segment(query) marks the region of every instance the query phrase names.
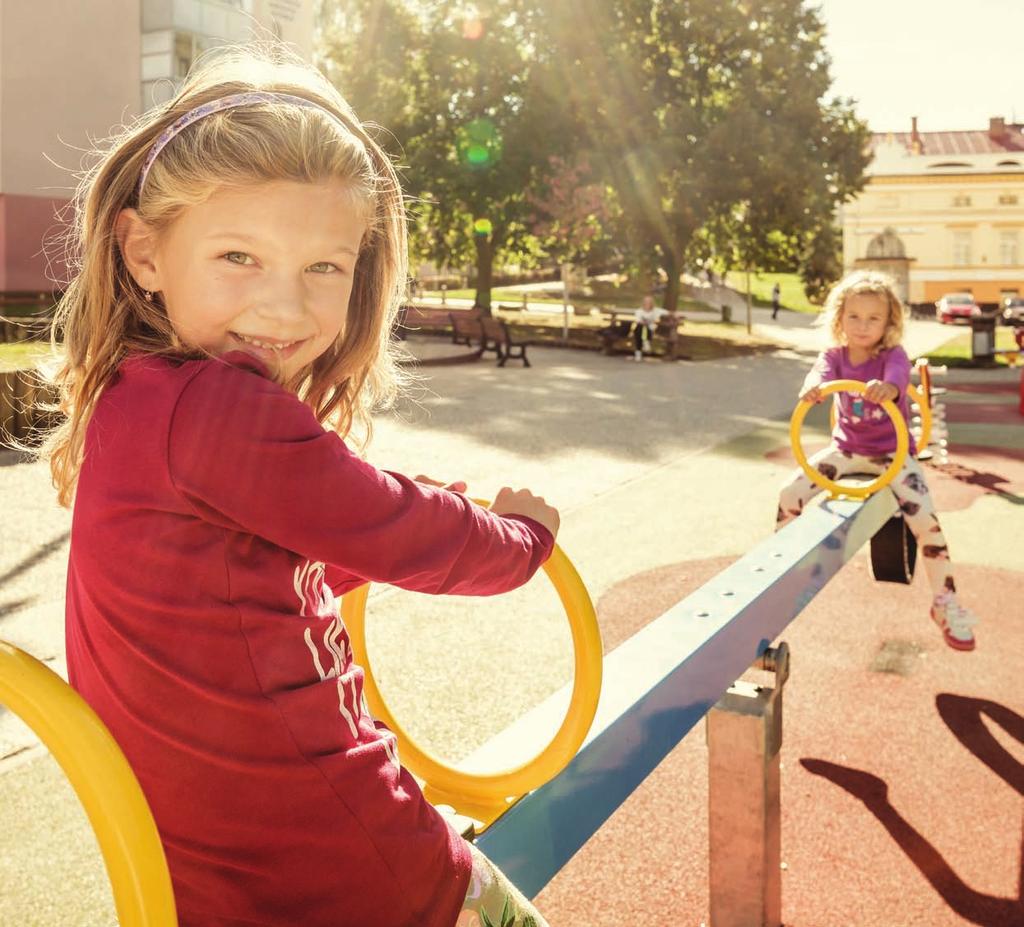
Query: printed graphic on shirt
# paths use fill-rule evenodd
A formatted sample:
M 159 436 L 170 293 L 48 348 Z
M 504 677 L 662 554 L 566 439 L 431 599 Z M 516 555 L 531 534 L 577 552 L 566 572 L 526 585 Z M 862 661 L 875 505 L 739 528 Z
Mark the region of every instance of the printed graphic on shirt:
M 341 618 L 339 605 L 326 581 L 326 568 L 323 562 L 306 562 L 295 568 L 293 579 L 294 590 L 299 602 L 301 618 L 315 618 L 315 623 L 305 627 L 302 637 L 311 655 L 314 668 L 322 681 L 333 679 L 337 690 L 339 715 L 343 718 L 353 740 L 359 740 L 359 719 L 364 716 L 372 723 L 359 676 L 354 670 L 352 650 L 348 633 Z M 391 731 L 380 731 L 382 742 L 389 758 L 395 767 L 399 768 L 397 742 Z

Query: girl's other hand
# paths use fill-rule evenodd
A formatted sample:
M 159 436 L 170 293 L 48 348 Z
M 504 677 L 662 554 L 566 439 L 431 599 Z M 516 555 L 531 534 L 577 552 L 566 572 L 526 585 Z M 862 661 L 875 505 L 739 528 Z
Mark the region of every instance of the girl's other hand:
M 819 386 L 814 386 L 800 395 L 800 400 L 803 401 L 818 404 L 824 399 Z
M 444 482 L 436 480 L 430 477 L 421 474 L 414 477 L 414 481 L 435 487 L 442 488 L 449 491 L 461 493 L 465 493 L 467 488 L 466 482 L 461 480 L 446 484 Z
M 491 506 L 491 511 L 499 515 L 520 515 L 531 518 L 549 530 L 553 537 L 557 537 L 560 521 L 558 510 L 547 504 L 544 499 L 525 489 L 515 491 L 507 487 L 503 487 L 496 496 Z
M 878 404 L 886 400 L 896 400 L 899 395 L 899 389 L 893 384 L 877 380 L 868 381 L 864 394 L 864 398 L 869 401 Z

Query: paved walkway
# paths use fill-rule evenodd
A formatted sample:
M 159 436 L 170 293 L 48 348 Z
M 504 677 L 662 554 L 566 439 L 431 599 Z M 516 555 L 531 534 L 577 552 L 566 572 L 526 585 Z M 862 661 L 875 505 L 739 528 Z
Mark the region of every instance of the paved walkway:
M 1003 795 L 1019 802 L 1020 776 L 998 751 L 950 743 L 946 715 L 935 725 L 935 691 L 974 701 L 951 703 L 956 729 L 973 744 L 984 735 L 969 720 L 981 704 L 1022 712 L 1010 654 L 1021 652 L 1022 494 L 1003 449 L 1020 438 L 1020 422 L 1006 415 L 1011 371 L 957 373 L 958 389 L 949 395 L 953 433 L 969 426 L 973 461 L 951 455 L 965 470 L 947 480 L 961 494 L 943 519 L 971 604 L 984 605 L 983 648 L 973 655 L 952 654 L 939 646 L 925 615 L 923 587 L 876 587 L 864 581 L 864 562 L 854 562 L 825 592 L 790 640 L 799 661 L 788 698 L 786 771 L 787 923 L 835 927 L 852 923 L 914 924 L 1013 923 L 973 917 L 977 897 L 1012 898 L 1021 821 Z M 505 482 L 539 489 L 564 512 L 560 541 L 584 577 L 598 608 L 608 649 L 770 532 L 777 485 L 792 465 L 778 451 L 786 443 L 786 423 L 816 335 L 803 317 L 773 323 L 755 309 L 755 325 L 790 344 L 772 355 L 694 363 L 632 363 L 583 351 L 537 349 L 530 370 L 488 363 L 426 369 L 419 397 L 379 423 L 370 458 L 383 467 L 469 481 L 472 492 L 489 497 Z M 464 756 L 566 680 L 571 672 L 568 636 L 554 596 L 539 582 L 500 600 L 465 602 L 384 593 L 373 599 L 368 639 L 378 676 L 395 711 L 429 747 L 454 758 Z M 695 926 L 705 917 L 701 789 L 702 734 L 695 734 L 676 751 L 690 760 L 661 783 L 661 806 L 644 797 L 593 845 L 607 847 L 612 856 L 581 855 L 540 898 L 553 926 L 639 923 L 666 915 Z M 9 716 L 0 715 L 0 924 L 113 924 L 105 879 L 85 823 L 52 763 Z M 5 524 L 0 551 L 0 636 L 62 666 L 62 599 L 69 516 L 54 505 L 43 465 L 7 462 L 0 470 L 0 507 L 23 515 Z M 909 860 L 899 820 L 915 825 L 969 889 L 934 887 L 926 851 Z M 882 676 L 867 669 L 877 649 L 893 638 L 920 648 L 907 676 Z M 913 322 L 907 335 L 911 351 L 927 350 L 951 335 L 935 323 Z M 865 816 L 863 803 L 878 791 L 857 770 L 893 783 L 898 821 L 876 800 Z M 1013 758 L 1015 722 L 996 712 L 997 741 Z M 949 814 L 949 783 L 967 782 L 964 813 Z M 836 705 L 844 706 L 840 730 L 829 724 Z M 976 858 L 971 854 L 983 835 L 987 849 Z M 654 846 L 668 846 L 668 858 L 654 857 Z M 618 874 L 595 885 L 595 871 Z M 808 768 L 803 757 L 834 765 Z

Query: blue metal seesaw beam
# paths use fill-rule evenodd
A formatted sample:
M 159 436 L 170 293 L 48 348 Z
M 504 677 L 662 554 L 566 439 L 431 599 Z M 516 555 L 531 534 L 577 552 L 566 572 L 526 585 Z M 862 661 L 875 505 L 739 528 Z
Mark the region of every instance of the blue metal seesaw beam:
M 886 488 L 864 502 L 839 500 L 813 507 L 604 657 L 603 687 L 595 721 L 581 750 L 561 774 L 517 803 L 478 838 L 477 844 L 529 898 L 538 893 L 698 722 L 823 587 L 898 509 L 893 494 Z M 468 761 L 469 766 L 501 766 L 503 757 L 521 754 L 522 739 L 534 726 L 551 731 L 564 715 L 568 686 L 477 751 Z

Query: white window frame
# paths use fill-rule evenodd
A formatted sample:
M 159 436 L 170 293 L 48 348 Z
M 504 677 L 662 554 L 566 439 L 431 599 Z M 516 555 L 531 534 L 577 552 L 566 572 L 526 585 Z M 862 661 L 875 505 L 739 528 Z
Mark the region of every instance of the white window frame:
M 1017 266 L 1019 262 L 1019 233 L 1015 230 L 1002 230 L 1000 234 L 999 244 L 1000 264 L 1004 266 Z
M 968 230 L 953 230 L 952 262 L 954 266 L 969 266 L 971 263 L 972 239 L 972 233 Z

